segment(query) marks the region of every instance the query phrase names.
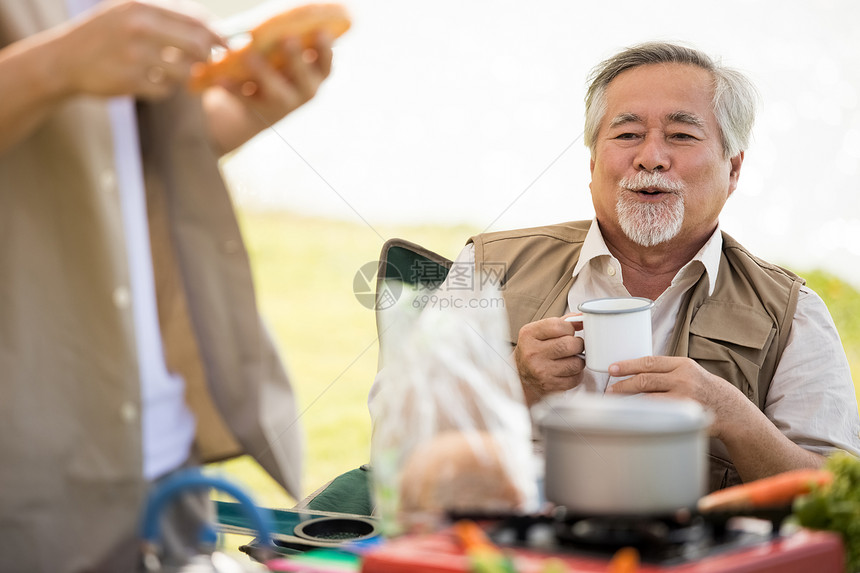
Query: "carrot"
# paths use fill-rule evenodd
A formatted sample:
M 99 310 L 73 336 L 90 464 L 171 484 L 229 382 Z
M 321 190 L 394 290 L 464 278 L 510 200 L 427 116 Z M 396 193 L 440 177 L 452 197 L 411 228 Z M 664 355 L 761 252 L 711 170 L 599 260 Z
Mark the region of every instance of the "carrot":
M 481 528 L 474 522 L 467 520 L 459 520 L 453 526 L 454 532 L 465 551 L 470 563 L 470 571 L 474 573 L 512 573 L 516 571 L 513 561 L 497 547 L 493 543 Z
M 718 510 L 733 510 L 775 506 L 790 503 L 795 497 L 809 492 L 815 486 L 822 486 L 831 483 L 833 476 L 828 470 L 800 469 L 786 472 L 724 489 L 702 497 L 697 504 L 700 511 L 704 512 Z
M 639 568 L 639 564 L 640 560 L 638 551 L 633 547 L 621 547 L 612 557 L 608 565 L 608 573 L 635 573 Z
M 349 29 L 351 24 L 349 16 L 344 7 L 338 4 L 309 4 L 294 8 L 274 16 L 255 27 L 251 32 L 251 41 L 241 48 L 229 51 L 219 60 L 195 64 L 192 68 L 189 90 L 199 92 L 214 84 L 218 79 L 225 79 L 240 83 L 248 79 L 243 61 L 252 50 L 263 55 L 273 67 L 281 67 L 284 63 L 281 53 L 276 49 L 278 42 L 288 37 L 296 37 L 303 48 L 312 48 L 317 32 L 324 31 L 334 38 L 339 37 Z
M 453 524 L 454 531 L 460 544 L 467 550 L 482 549 L 495 549 L 495 545 L 490 540 L 482 528 L 472 521 L 468 520 L 460 520 Z

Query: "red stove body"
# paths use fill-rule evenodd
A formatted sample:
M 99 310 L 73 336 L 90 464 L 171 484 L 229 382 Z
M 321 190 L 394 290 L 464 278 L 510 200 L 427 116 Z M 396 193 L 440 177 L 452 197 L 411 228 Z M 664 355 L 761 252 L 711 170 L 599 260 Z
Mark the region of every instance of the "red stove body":
M 671 565 L 640 563 L 639 573 L 669 572 L 674 573 L 844 573 L 844 556 L 841 540 L 838 535 L 828 532 L 802 530 L 787 536 L 775 537 L 754 545 L 720 551 L 692 561 Z M 453 534 L 448 531 L 434 534 L 407 536 L 393 540 L 364 556 L 362 564 L 362 573 L 456 573 L 470 571 L 470 563 Z M 548 560 L 554 559 L 563 562 L 568 573 L 594 573 L 607 571 L 608 557 L 584 556 L 561 552 L 544 553 L 529 549 L 504 548 L 513 558 L 516 571 L 523 573 L 539 573 L 548 570 Z

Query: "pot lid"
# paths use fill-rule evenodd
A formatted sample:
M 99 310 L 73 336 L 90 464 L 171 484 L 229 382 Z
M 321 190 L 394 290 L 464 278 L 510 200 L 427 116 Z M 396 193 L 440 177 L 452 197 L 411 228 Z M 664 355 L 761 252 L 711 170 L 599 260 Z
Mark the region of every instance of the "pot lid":
M 614 396 L 580 392 L 553 396 L 536 406 L 536 417 L 540 426 L 559 430 L 584 431 L 596 431 L 606 433 L 660 434 L 697 431 L 707 427 L 713 418 L 694 400 L 659 398 L 643 395 Z

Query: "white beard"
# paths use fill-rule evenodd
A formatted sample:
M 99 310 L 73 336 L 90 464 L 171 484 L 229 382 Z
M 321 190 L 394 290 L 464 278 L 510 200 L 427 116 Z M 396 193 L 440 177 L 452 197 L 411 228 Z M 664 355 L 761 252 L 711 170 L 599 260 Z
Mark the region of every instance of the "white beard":
M 639 172 L 635 177 L 622 179 L 619 183 L 620 187 L 632 191 L 648 188 L 656 188 L 666 192 L 672 192 L 670 196 L 658 203 L 643 203 L 633 198 L 631 194 L 621 192 L 616 204 L 616 213 L 622 230 L 630 240 L 644 247 L 650 247 L 669 241 L 677 235 L 682 227 L 685 211 L 683 193 L 683 184 L 670 180 L 660 173 Z

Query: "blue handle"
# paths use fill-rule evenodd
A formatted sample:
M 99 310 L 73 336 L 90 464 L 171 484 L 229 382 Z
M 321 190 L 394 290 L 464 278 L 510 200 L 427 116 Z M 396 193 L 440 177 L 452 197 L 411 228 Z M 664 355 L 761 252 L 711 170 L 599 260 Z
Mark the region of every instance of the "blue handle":
M 214 488 L 230 495 L 238 501 L 253 524 L 258 534 L 258 538 L 267 546 L 273 546 L 272 537 L 273 528 L 271 515 L 256 505 L 252 500 L 241 488 L 229 481 L 219 477 L 209 476 L 204 475 L 199 469 L 195 468 L 177 472 L 168 478 L 151 492 L 145 508 L 142 524 L 142 535 L 144 540 L 153 544 L 157 543 L 159 534 L 159 522 L 158 517 L 166 504 L 182 492 L 188 490 Z

